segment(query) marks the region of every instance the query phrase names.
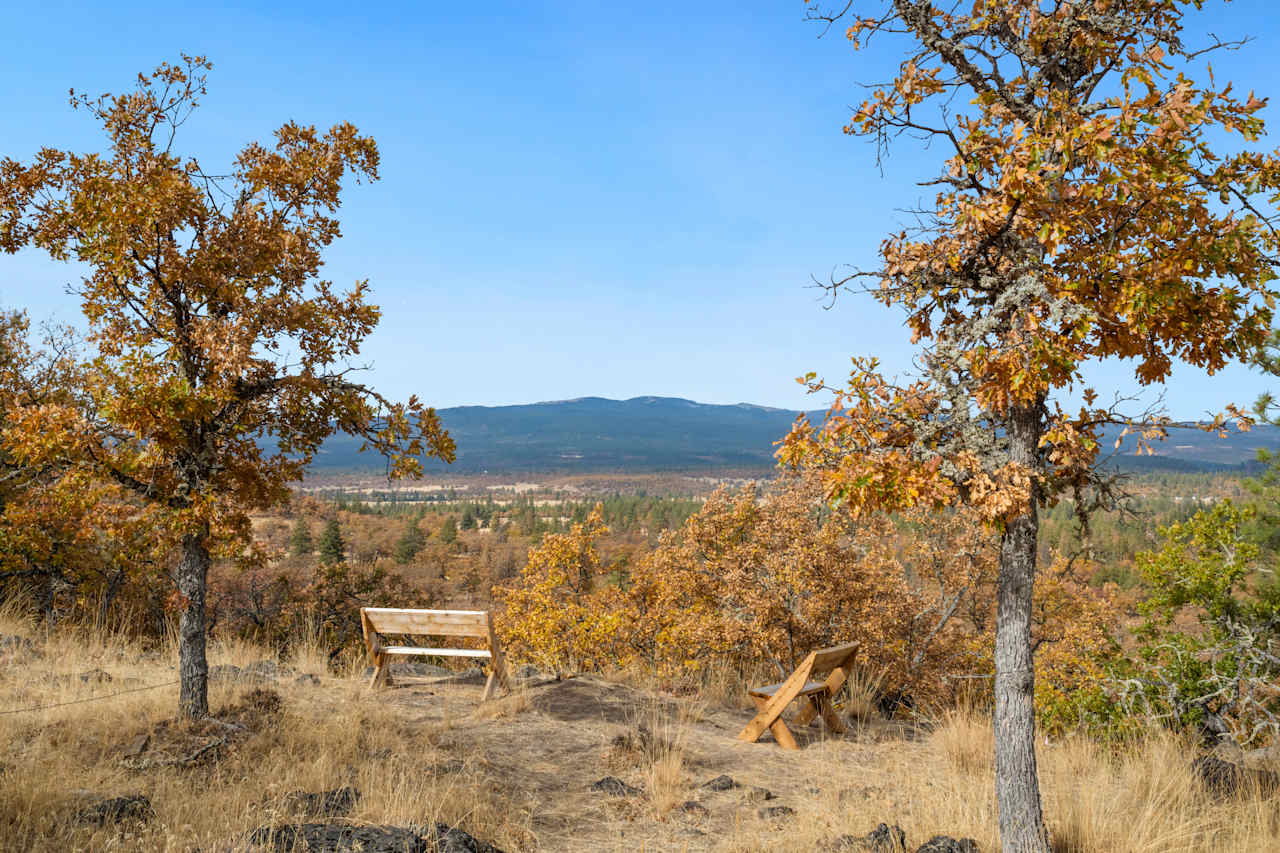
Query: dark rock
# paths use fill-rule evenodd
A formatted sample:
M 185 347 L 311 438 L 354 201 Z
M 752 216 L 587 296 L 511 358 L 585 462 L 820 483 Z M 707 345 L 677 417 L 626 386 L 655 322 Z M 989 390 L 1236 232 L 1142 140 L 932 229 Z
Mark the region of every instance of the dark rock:
M 338 824 L 304 823 L 259 828 L 249 835 L 248 843 L 252 847 L 266 848 L 281 853 L 306 850 L 310 853 L 423 853 L 436 853 L 440 848 L 411 829 L 391 826 L 353 826 Z
M 790 807 L 783 805 L 763 807 L 757 810 L 757 816 L 763 820 L 769 820 L 778 819 L 794 815 L 795 811 Z
M 776 798 L 776 795 L 770 790 L 764 788 L 752 786 L 747 790 L 746 798 L 752 802 L 762 802 L 771 800 Z
M 221 664 L 210 667 L 208 673 L 208 680 L 212 682 L 215 681 L 236 681 L 242 679 L 242 672 L 241 668 L 234 665 L 226 664 Z
M 309 817 L 339 817 L 347 815 L 359 800 L 361 795 L 359 790 L 351 786 L 347 786 L 337 789 L 316 793 L 297 791 L 287 794 L 285 798 L 285 806 L 287 810 Z
M 1192 764 L 1193 771 L 1204 787 L 1212 793 L 1219 796 L 1233 796 L 1242 791 L 1254 788 L 1265 794 L 1273 792 L 1280 787 L 1280 776 L 1274 772 L 1265 770 L 1245 768 L 1210 755 L 1203 755 Z
M 821 789 L 815 786 L 812 786 L 805 788 L 805 793 L 806 793 L 812 796 L 819 796 L 821 793 Z
M 321 684 L 321 680 L 316 675 L 309 673 L 305 673 L 295 677 L 295 683 L 306 685 L 317 685 Z
M 393 676 L 436 677 L 447 677 L 455 675 L 452 671 L 442 667 L 419 661 L 401 661 L 390 664 L 389 672 Z
M 478 840 L 463 830 L 441 823 L 437 823 L 435 827 L 436 849 L 437 853 L 504 853 L 489 843 Z
M 880 693 L 876 698 L 876 708 L 885 719 L 892 719 L 896 712 L 900 710 L 907 711 L 915 708 L 914 698 L 909 694 L 896 690 Z
M 284 673 L 284 669 L 274 661 L 267 659 L 263 659 L 255 662 L 243 668 L 228 664 L 223 664 L 211 667 L 208 676 L 210 681 L 259 682 L 274 680 Z
M 948 836 L 939 835 L 934 837 L 917 849 L 916 853 L 980 853 L 979 847 L 973 839 L 965 838 L 957 840 Z
M 83 683 L 95 683 L 99 684 L 113 682 L 113 677 L 107 672 L 99 668 L 87 671 L 78 675 L 78 679 Z
M 849 847 L 844 849 L 864 851 L 868 853 L 903 853 L 906 849 L 906 838 L 904 830 L 896 824 L 891 826 L 883 822 L 861 839 L 856 839 L 858 846 Z
M 497 847 L 479 840 L 462 830 L 442 823 L 423 831 L 413 828 L 389 826 L 354 826 L 343 824 L 303 823 L 260 828 L 251 833 L 247 842 L 252 846 L 288 853 L 305 850 L 309 853 L 503 853 Z
M 702 787 L 713 791 L 726 791 L 739 786 L 729 775 L 720 775 L 702 785 Z
M 266 678 L 273 678 L 283 674 L 287 671 L 288 667 L 283 667 L 274 660 L 267 659 L 263 659 L 250 664 L 244 671 Z
M 701 804 L 695 801 L 690 800 L 683 803 L 679 808 L 683 813 L 699 817 L 704 817 L 710 814 L 709 810 Z
M 628 785 L 618 778 L 611 776 L 607 776 L 591 784 L 590 790 L 606 793 L 612 796 L 624 796 L 640 794 L 642 790 Z
M 102 798 L 81 808 L 77 813 L 76 818 L 77 823 L 101 826 L 129 821 L 147 822 L 156 816 L 148 798 L 142 795 L 127 795 L 122 797 Z
M 457 673 L 450 672 L 448 680 L 452 683 L 483 683 L 487 677 L 484 669 L 474 666 Z

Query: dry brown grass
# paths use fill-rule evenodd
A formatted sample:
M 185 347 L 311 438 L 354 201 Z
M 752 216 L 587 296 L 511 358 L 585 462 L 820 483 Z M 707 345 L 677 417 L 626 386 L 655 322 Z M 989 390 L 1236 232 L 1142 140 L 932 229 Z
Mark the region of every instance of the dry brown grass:
M 257 826 L 297 817 L 281 810 L 289 791 L 323 791 L 354 784 L 363 794 L 349 818 L 359 822 L 426 825 L 441 819 L 512 850 L 529 847 L 528 811 L 506 800 L 501 780 L 491 778 L 475 755 L 439 744 L 448 724 L 407 725 L 403 711 L 366 694 L 360 682 L 326 677 L 322 687 L 281 679 L 269 686 L 283 697 L 283 707 L 244 739 L 223 748 L 218 759 L 198 766 L 130 770 L 121 759 L 130 740 L 174 716 L 177 687 L 166 687 L 39 711 L 0 716 L 0 850 L 77 850 L 156 851 L 223 848 Z M 0 653 L 0 710 L 73 701 L 175 679 L 170 649 L 148 653 L 119 638 L 71 629 L 41 639 L 28 623 L 0 613 L 0 634 L 34 637 L 33 652 Z M 141 793 L 149 798 L 157 815 L 149 824 L 102 828 L 79 825 L 75 815 L 90 795 L 113 796 Z M 211 643 L 210 663 L 243 666 L 263 658 L 263 651 L 247 643 Z M 253 685 L 211 683 L 210 702 L 216 716 Z M 465 763 L 465 772 L 432 772 L 433 766 Z M 106 672 L 111 681 L 79 679 L 81 672 Z
M 689 799 L 690 781 L 686 766 L 687 741 L 690 727 L 700 719 L 699 705 L 654 700 L 641 703 L 632 708 L 621 731 L 613 736 L 604 757 L 604 767 L 607 771 L 626 773 L 637 778 L 641 784 L 652 816 L 659 821 Z
M 876 701 L 883 679 L 884 672 L 871 673 L 855 665 L 848 678 L 844 689 L 845 697 L 841 710 L 844 717 L 854 724 L 864 724 L 875 719 L 878 713 Z
M 477 709 L 478 686 L 456 695 L 435 687 L 368 694 L 361 678 L 325 674 L 323 651 L 295 644 L 289 663 L 322 679 L 320 687 L 284 676 L 269 685 L 283 700 L 280 712 L 263 716 L 252 732 L 205 765 L 131 770 L 120 759 L 125 744 L 174 716 L 175 686 L 25 713 L 0 715 L 0 850 L 170 851 L 224 848 L 257 826 L 300 818 L 288 810 L 286 794 L 354 785 L 364 794 L 348 818 L 359 823 L 418 825 L 445 820 L 509 851 L 572 850 L 811 851 L 844 834 L 864 835 L 882 821 L 902 825 L 912 851 L 935 833 L 974 838 L 987 853 L 998 849 L 989 720 L 968 710 L 946 713 L 928 731 L 879 720 L 857 701 L 870 701 L 871 688 L 855 686 L 845 712 L 861 724 L 846 738 L 823 738 L 810 729 L 806 748 L 797 753 L 732 739 L 751 712 L 698 697 L 679 698 L 587 680 L 518 689 Z M 1046 813 L 1056 853 L 1173 853 L 1177 851 L 1263 851 L 1280 849 L 1280 798 L 1252 792 L 1224 800 L 1205 793 L 1191 774 L 1191 746 L 1168 736 L 1156 735 L 1122 749 L 1108 749 L 1081 737 L 1041 746 L 1039 755 Z M 12 610 L 0 608 L 0 634 L 28 636 L 33 647 L 0 651 L 0 711 L 78 700 L 174 680 L 172 649 L 146 650 L 120 636 L 71 628 L 47 635 Z M 88 794 L 111 795 L 148 795 L 157 815 L 149 824 L 109 828 L 78 825 L 73 818 Z M 635 696 L 634 708 L 611 718 L 542 702 L 553 690 L 560 696 Z M 266 654 L 248 642 L 219 642 L 211 645 L 211 663 L 247 666 Z M 766 786 L 796 813 L 779 823 L 758 818 L 749 786 Z M 642 796 L 615 799 L 589 791 L 589 782 L 608 771 L 645 790 Z M 238 701 L 253 685 L 215 682 L 210 697 L 215 711 Z M 744 787 L 714 794 L 698 786 L 718 773 L 730 773 Z M 710 814 L 690 816 L 680 808 L 690 798 L 702 802 Z
M 473 713 L 474 719 L 489 720 L 513 717 L 531 708 L 532 696 L 528 687 L 522 684 L 518 684 L 505 694 L 499 693 L 497 697 L 480 705 Z

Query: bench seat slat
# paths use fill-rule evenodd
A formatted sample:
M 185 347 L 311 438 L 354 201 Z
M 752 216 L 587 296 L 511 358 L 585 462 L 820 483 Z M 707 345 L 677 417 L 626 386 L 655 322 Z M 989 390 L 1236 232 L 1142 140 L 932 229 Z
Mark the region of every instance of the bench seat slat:
M 776 683 L 754 688 L 749 690 L 749 695 L 763 697 L 767 698 L 772 697 L 785 682 Z M 797 695 L 808 695 L 823 691 L 826 686 L 824 682 L 807 682 L 803 689 Z
M 392 655 L 425 655 L 492 658 L 492 654 L 489 650 L 479 649 L 435 648 L 393 646 L 391 647 L 383 647 L 381 651 L 385 654 Z

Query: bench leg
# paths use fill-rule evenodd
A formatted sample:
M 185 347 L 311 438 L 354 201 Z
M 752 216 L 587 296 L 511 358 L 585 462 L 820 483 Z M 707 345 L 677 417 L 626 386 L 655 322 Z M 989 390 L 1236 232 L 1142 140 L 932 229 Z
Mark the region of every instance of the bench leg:
M 779 746 L 786 749 L 796 750 L 800 748 L 780 714 L 768 727 Z M 759 709 L 763 711 L 769 700 L 758 697 L 752 697 Z
M 387 656 L 380 654 L 375 657 L 374 662 L 375 665 L 374 672 L 368 686 L 368 690 L 374 690 L 391 682 L 388 667 Z
M 511 687 L 505 667 L 505 660 L 500 651 L 496 651 L 491 657 L 490 668 L 484 691 L 481 698 L 481 703 L 495 696 L 499 685 L 510 691 Z

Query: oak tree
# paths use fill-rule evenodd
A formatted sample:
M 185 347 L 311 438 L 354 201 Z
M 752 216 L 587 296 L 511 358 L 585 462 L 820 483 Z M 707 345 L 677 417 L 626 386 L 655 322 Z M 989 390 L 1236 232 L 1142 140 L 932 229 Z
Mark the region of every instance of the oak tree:
M 54 405 L 69 411 L 88 404 L 81 391 L 83 371 L 70 329 L 45 328 L 39 341 L 34 340 L 26 315 L 16 311 L 0 313 L 0 595 L 29 599 L 39 607 L 46 622 L 53 623 L 61 612 L 73 611 L 86 616 L 91 609 L 98 624 L 104 626 L 113 603 L 130 583 L 142 580 L 165 544 L 148 535 L 149 515 L 116 486 L 63 459 L 31 459 L 22 447 L 30 440 L 21 427 L 28 413 Z
M 881 151 L 894 141 L 917 140 L 945 150 L 933 197 L 916 212 L 916 224 L 885 239 L 878 266 L 831 280 L 832 292 L 861 288 L 904 310 L 913 341 L 921 346 L 916 374 L 903 382 L 882 376 L 874 359 L 858 359 L 823 427 L 800 421 L 780 451 L 782 461 L 822 471 L 829 497 L 856 514 L 923 506 L 971 505 L 1001 532 L 995 670 L 995 763 L 1000 832 L 1005 851 L 1048 851 L 1034 752 L 1032 625 L 1039 509 L 1070 491 L 1078 510 L 1109 497 L 1097 464 L 1101 426 L 1118 421 L 1160 435 L 1168 420 L 1102 404 L 1083 378 L 1085 366 L 1102 358 L 1128 361 L 1139 385 L 1163 383 L 1176 359 L 1212 372 L 1250 355 L 1266 335 L 1272 315 L 1280 157 L 1258 149 L 1265 101 L 1216 79 L 1205 67 L 1205 51 L 1233 45 L 1184 42 L 1183 18 L 1203 0 L 850 0 L 840 11 L 812 13 L 829 25 L 843 19 L 853 47 L 892 38 L 904 51 L 893 80 L 872 90 L 845 130 L 873 139 Z M 1084 403 L 1068 411 L 1064 395 L 1079 393 Z M 815 389 L 826 386 L 812 374 L 804 379 Z
M 179 63 L 161 65 L 124 94 L 89 97 L 72 92 L 72 104 L 100 122 L 108 147 L 94 154 L 43 148 L 28 162 L 0 160 L 0 247 L 11 253 L 30 246 L 86 269 L 78 290 L 94 356 L 85 373 L 86 410 L 48 405 L 25 410 L 18 450 L 30 457 L 74 457 L 161 511 L 161 534 L 175 541 L 178 555 L 172 576 L 180 597 L 180 711 L 190 717 L 208 712 L 205 602 L 208 571 L 213 557 L 253 559 L 248 511 L 283 504 L 325 438 L 337 429 L 364 437 L 366 446 L 388 455 L 391 475 L 418 475 L 423 453 L 452 461 L 455 446 L 435 414 L 416 399 L 394 403 L 355 379 L 351 362 L 380 316 L 364 280 L 345 293 L 321 277 L 322 251 L 341 234 L 336 214 L 346 182 L 377 179 L 378 153 L 375 141 L 344 122 L 324 132 L 290 121 L 275 131 L 273 144 L 247 144 L 228 170 L 211 170 L 174 148 L 180 132 L 203 94 L 210 62 L 185 55 Z

